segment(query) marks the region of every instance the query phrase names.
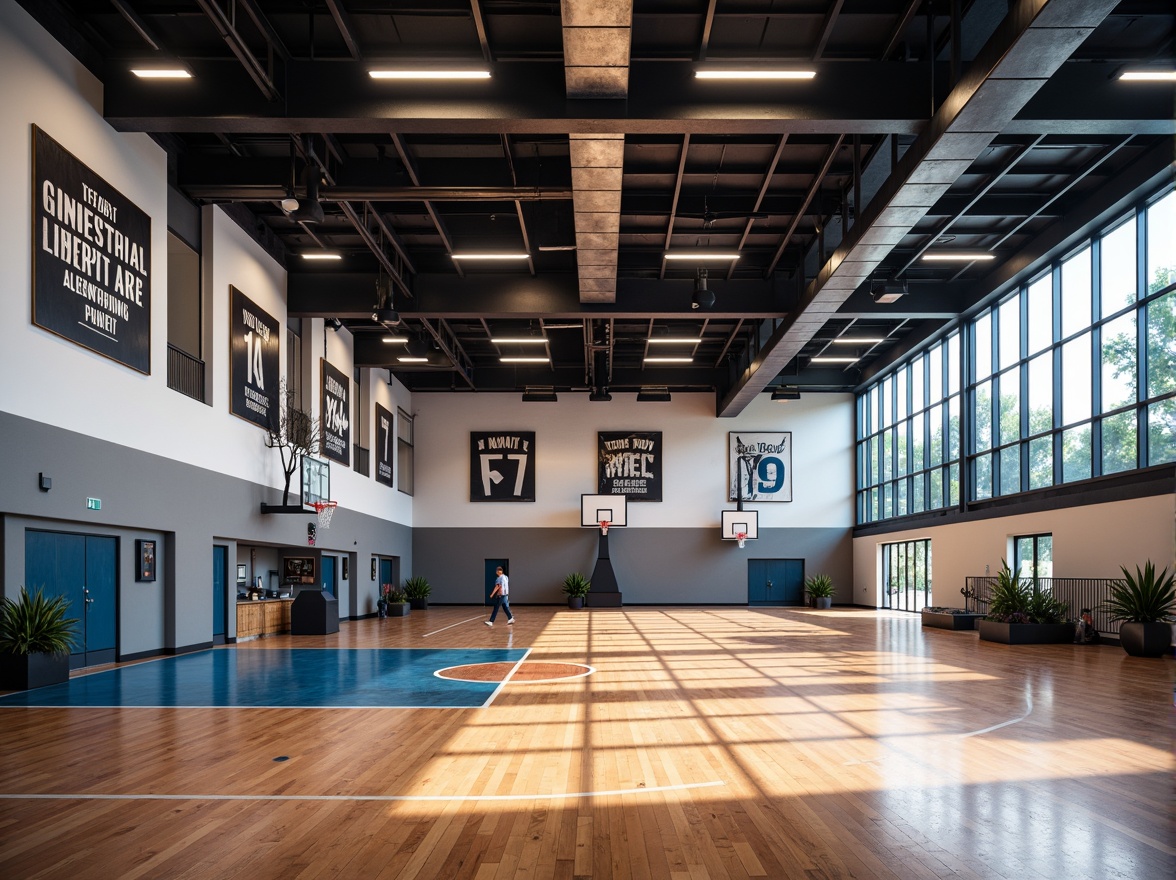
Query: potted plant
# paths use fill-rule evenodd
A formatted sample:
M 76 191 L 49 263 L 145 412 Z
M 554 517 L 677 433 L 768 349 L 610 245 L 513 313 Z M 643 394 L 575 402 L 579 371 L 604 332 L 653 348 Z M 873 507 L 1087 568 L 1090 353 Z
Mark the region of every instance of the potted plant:
M 811 607 L 817 609 L 830 609 L 834 590 L 831 576 L 824 574 L 817 574 L 805 579 L 805 590 L 809 594 Z
M 411 609 L 404 591 L 392 584 L 385 584 L 381 596 L 381 600 L 384 604 L 385 610 L 385 615 L 389 617 L 406 616 Z
M 1067 620 L 1069 606 L 1051 595 L 1034 590 L 1031 581 L 1019 579 L 1002 559 L 1002 566 L 990 591 L 987 614 L 979 623 L 980 639 L 1008 644 L 1068 643 L 1074 640 L 1074 623 Z
M 1169 574 L 1167 567 L 1157 575 L 1154 564 L 1149 560 L 1142 571 L 1137 565 L 1134 576 L 1125 566 L 1120 566 L 1125 578 L 1112 586 L 1110 598 L 1103 603 L 1102 610 L 1109 612 L 1111 620 L 1122 621 L 1119 636 L 1124 649 L 1130 656 L 1159 657 L 1166 653 L 1172 644 L 1172 612 L 1176 599 L 1176 570 Z
M 568 599 L 568 605 L 570 609 L 582 609 L 586 597 L 591 589 L 591 582 L 584 576 L 577 571 L 566 576 L 563 581 L 562 588 Z
M 428 610 L 428 597 L 431 592 L 431 586 L 425 576 L 413 576 L 405 579 L 404 586 L 404 594 L 406 595 L 412 609 L 419 610 Z
M 73 645 L 77 619 L 67 617 L 69 602 L 64 596 L 45 597 L 40 588 L 31 597 L 22 585 L 18 599 L 0 599 L 0 690 L 23 690 L 69 681 L 69 654 Z

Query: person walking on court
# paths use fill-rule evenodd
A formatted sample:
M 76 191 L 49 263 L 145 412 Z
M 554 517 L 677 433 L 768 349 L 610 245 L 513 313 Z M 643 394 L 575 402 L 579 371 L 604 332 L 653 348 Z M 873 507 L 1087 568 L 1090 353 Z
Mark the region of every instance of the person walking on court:
M 509 604 L 509 578 L 504 572 L 500 565 L 496 570 L 496 579 L 494 588 L 491 593 L 491 598 L 495 600 L 495 604 L 489 620 L 483 622 L 491 628 L 501 606 L 507 616 L 507 625 L 513 625 L 514 617 Z

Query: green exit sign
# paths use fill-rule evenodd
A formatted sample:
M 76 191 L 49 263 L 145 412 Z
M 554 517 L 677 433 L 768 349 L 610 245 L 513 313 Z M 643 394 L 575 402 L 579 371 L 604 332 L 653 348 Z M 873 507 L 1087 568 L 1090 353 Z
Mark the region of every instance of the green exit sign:
M 100 510 L 102 505 L 101 499 L 97 498 L 87 498 L 87 509 L 92 510 Z

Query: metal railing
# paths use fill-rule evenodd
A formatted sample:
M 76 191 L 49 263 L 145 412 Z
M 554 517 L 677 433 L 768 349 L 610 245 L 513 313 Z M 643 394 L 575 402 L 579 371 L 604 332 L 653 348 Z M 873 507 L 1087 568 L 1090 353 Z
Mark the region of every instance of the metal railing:
M 1076 620 L 1083 608 L 1091 609 L 1095 628 L 1101 633 L 1118 635 L 1120 625 L 1118 621 L 1112 621 L 1108 613 L 1099 609 L 1104 601 L 1110 598 L 1112 586 L 1119 580 L 1108 578 L 1047 578 L 1027 579 L 1023 582 L 1034 584 L 1035 591 L 1050 595 L 1068 605 L 1067 617 Z M 966 610 L 981 613 L 986 613 L 993 585 L 997 580 L 996 576 L 965 577 L 964 597 Z
M 168 387 L 203 403 L 205 399 L 205 365 L 203 361 L 168 343 L 167 376 Z

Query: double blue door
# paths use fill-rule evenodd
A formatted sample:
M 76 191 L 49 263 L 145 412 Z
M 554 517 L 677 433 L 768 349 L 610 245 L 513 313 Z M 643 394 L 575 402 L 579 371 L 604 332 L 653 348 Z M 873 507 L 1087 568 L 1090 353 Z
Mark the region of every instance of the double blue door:
M 748 563 L 748 605 L 756 606 L 804 605 L 804 559 L 750 559 Z
M 26 530 L 25 553 L 25 585 L 30 593 L 42 588 L 46 596 L 61 595 L 69 601 L 69 616 L 78 619 L 74 648 L 70 661 L 71 669 L 112 662 L 116 659 L 117 585 L 117 540 L 112 537 Z

